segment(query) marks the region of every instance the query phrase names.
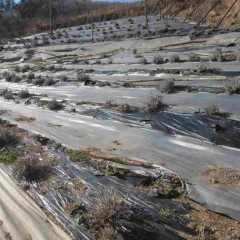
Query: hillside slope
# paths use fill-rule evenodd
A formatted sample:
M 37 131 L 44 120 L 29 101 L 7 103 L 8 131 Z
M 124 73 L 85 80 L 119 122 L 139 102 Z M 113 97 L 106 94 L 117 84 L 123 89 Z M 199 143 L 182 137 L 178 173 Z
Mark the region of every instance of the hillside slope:
M 221 0 L 218 6 L 211 11 L 209 15 L 206 19 L 204 23 L 212 25 L 216 25 L 221 19 L 233 3 L 236 0 Z M 239 26 L 240 24 L 240 1 L 238 1 L 229 13 L 223 23 L 223 26 L 231 26 L 235 25 Z M 211 9 L 212 4 L 213 4 L 217 1 L 215 0 L 207 0 L 200 6 L 192 16 L 191 19 L 197 21 L 201 20 L 201 19 L 207 11 Z M 199 1 L 193 0 L 187 0 L 186 3 L 186 7 L 179 15 L 185 18 L 189 14 Z

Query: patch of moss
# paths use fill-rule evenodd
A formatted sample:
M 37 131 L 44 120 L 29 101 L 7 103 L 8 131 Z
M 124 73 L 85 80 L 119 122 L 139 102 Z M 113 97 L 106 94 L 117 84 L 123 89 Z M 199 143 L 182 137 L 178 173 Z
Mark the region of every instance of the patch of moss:
M 174 212 L 172 209 L 163 209 L 165 208 L 161 209 L 159 212 L 159 214 L 161 217 L 165 217 L 168 218 L 173 216 Z
M 9 164 L 10 164 L 14 163 L 17 158 L 23 155 L 23 153 L 21 149 L 14 147 L 10 147 L 12 146 L 8 147 L 7 147 L 3 149 L 0 153 L 0 163 Z
M 123 85 L 123 87 L 129 88 L 133 88 L 137 86 L 133 83 L 131 82 L 130 82 L 125 82 Z
M 87 101 L 81 100 L 83 101 L 78 101 L 77 100 L 76 105 L 82 105 L 90 103 Z
M 167 179 L 158 179 L 154 180 L 148 185 L 142 185 L 138 187 L 139 190 L 148 192 L 149 190 L 153 189 L 157 189 L 161 198 L 166 198 L 170 199 L 179 197 L 180 196 L 184 193 L 184 189 L 183 191 L 182 187 L 181 179 L 176 176 L 172 176 L 171 179 L 165 180 Z
M 83 161 L 89 159 L 90 157 L 89 151 L 85 150 L 78 150 L 68 149 L 67 152 L 67 154 L 70 160 L 73 161 L 77 162 L 78 161 Z

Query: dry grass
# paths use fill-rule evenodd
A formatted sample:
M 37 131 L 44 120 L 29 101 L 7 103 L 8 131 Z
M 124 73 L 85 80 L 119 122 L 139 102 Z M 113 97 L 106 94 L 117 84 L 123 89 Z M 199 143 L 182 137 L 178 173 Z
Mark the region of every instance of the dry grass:
M 204 108 L 204 112 L 206 115 L 210 115 L 210 116 L 214 115 L 218 115 L 220 112 L 218 106 L 214 105 L 210 105 Z
M 18 116 L 14 119 L 18 122 L 24 122 L 28 123 L 35 122 L 36 121 L 36 117 L 35 116 L 27 117 L 29 116 L 20 115 Z
M 21 180 L 25 180 L 29 182 L 39 182 L 47 180 L 53 173 L 52 171 L 52 167 L 57 165 L 56 164 L 58 163 L 56 157 L 51 155 L 47 152 L 45 152 L 40 144 L 33 147 L 27 145 L 24 149 L 25 153 L 23 157 L 18 157 L 14 164 L 14 175 Z
M 97 199 L 96 198 L 95 205 L 96 209 L 93 210 L 86 214 L 86 221 L 89 227 L 90 231 L 90 232 L 96 239 L 107 240 L 115 240 L 116 238 L 117 232 L 114 228 L 113 226 L 113 222 L 117 215 L 119 213 L 127 208 L 126 204 L 122 198 L 113 193 L 106 193 L 108 194 L 104 194 Z
M 180 232 L 180 234 L 184 239 L 193 240 L 227 240 L 231 239 L 232 240 L 236 240 L 240 239 L 239 226 L 240 226 L 238 221 L 229 218 L 223 215 L 218 214 L 209 210 L 197 203 L 196 203 L 185 197 L 176 200 L 179 202 L 181 202 L 191 207 L 193 209 L 189 213 L 185 215 L 190 222 L 188 223 L 187 227 L 196 231 L 199 234 L 196 236 L 190 236 Z
M 119 105 L 117 105 L 115 100 L 108 100 L 110 101 L 106 101 L 105 106 L 105 107 L 111 109 L 109 108 L 114 108 L 118 106 Z
M 210 169 L 205 172 L 204 175 L 204 176 L 209 183 L 213 184 L 228 185 L 240 188 L 240 169 L 236 169 L 223 167 L 219 167 L 211 169 Z
M 166 106 L 163 101 L 163 97 L 158 95 L 157 96 L 153 96 L 149 98 L 145 108 L 143 108 L 143 111 L 146 112 L 155 112 L 162 111 Z
M 57 127 L 61 127 L 63 125 L 57 124 L 56 124 L 48 122 L 47 125 L 49 127 L 53 128 Z

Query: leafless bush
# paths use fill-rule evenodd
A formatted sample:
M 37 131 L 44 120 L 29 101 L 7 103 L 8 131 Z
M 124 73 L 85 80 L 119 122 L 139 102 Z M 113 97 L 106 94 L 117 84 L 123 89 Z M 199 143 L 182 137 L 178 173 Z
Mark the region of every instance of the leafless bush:
M 127 206 L 123 199 L 113 193 L 106 193 L 108 194 L 104 194 L 95 201 L 95 209 L 86 215 L 86 220 L 90 230 L 90 232 L 94 237 L 98 239 L 111 240 L 115 240 L 116 238 L 117 232 L 112 225 L 112 223 L 114 219 L 118 214 L 127 209 Z
M 149 98 L 145 108 L 144 107 L 143 111 L 148 112 L 155 112 L 163 110 L 165 107 L 166 106 L 163 101 L 163 97 L 158 95 L 157 96 L 153 96 Z
M 17 159 L 14 165 L 14 173 L 19 179 L 28 181 L 29 182 L 38 182 L 46 180 L 48 178 L 52 171 L 51 166 L 51 161 L 40 160 L 40 156 L 34 153 L 33 153 Z
M 27 77 L 30 81 L 31 80 L 35 78 L 35 74 L 31 72 L 27 75 Z
M 50 65 L 48 68 L 48 71 L 55 71 L 55 66 L 54 65 Z
M 139 64 L 141 64 L 146 65 L 148 62 L 146 58 L 145 57 L 141 57 L 140 61 L 139 59 Z
M 201 56 L 200 58 L 199 54 L 192 52 L 189 56 L 189 61 L 193 62 L 197 62 L 201 61 Z
M 105 107 L 108 108 L 112 108 L 117 107 L 116 101 L 114 100 L 108 100 L 107 102 L 106 100 Z
M 197 72 L 200 74 L 206 74 L 208 70 L 208 68 L 206 64 L 202 62 L 200 62 L 197 66 Z
M 58 111 L 56 110 L 60 110 L 64 107 L 63 106 L 61 103 L 54 99 L 55 100 L 50 101 L 47 105 L 47 106 L 49 109 L 54 111 L 54 110 Z
M 224 85 L 225 93 L 229 95 L 235 94 L 239 94 L 240 92 L 240 80 L 230 80 L 228 79 L 224 81 Z
M 125 104 L 120 107 L 120 111 L 123 113 L 131 113 L 132 112 L 130 107 L 129 104 Z
M 20 68 L 17 64 L 14 68 L 15 73 L 16 72 L 20 72 Z
M 216 115 L 220 113 L 219 108 L 215 105 L 211 105 L 204 108 L 204 113 L 207 115 Z
M 155 56 L 153 60 L 153 63 L 158 64 L 163 64 L 164 63 L 164 59 L 160 56 Z
M 31 69 L 29 65 L 24 65 L 21 70 L 22 74 L 23 73 L 27 72 Z
M 167 93 L 168 94 L 173 92 L 174 88 L 174 81 L 169 79 L 167 80 L 165 80 L 161 81 L 158 87 L 159 91 L 163 93 Z
M 29 90 L 20 90 L 22 91 L 18 92 L 18 97 L 19 97 L 23 99 L 30 97 L 32 95 L 27 91 Z
M 77 79 L 79 82 L 83 82 L 90 81 L 90 76 L 82 73 L 78 73 L 77 75 Z
M 65 82 L 68 81 L 68 77 L 65 75 L 63 75 L 59 77 L 61 81 Z
M 171 56 L 170 61 L 171 62 L 173 63 L 180 62 L 180 58 L 179 55 L 175 54 Z
M 8 131 L 4 129 L 0 128 L 0 147 L 2 148 L 10 145 L 14 145 L 19 142 L 19 138 L 16 136 L 15 136 Z
M 236 61 L 240 61 L 240 53 L 237 53 L 236 59 L 238 60 Z
M 47 77 L 43 82 L 43 86 L 52 86 L 52 85 L 56 84 L 56 80 L 55 82 L 51 77 Z
M 225 56 L 222 52 L 222 49 L 220 48 L 216 48 L 215 52 L 209 56 L 209 61 L 213 61 L 213 62 L 215 61 L 222 62 L 226 60 L 226 54 Z
M 12 82 L 15 77 L 15 74 L 13 73 L 7 72 L 6 71 L 3 75 L 6 81 L 8 82 Z
M 15 98 L 15 97 L 12 91 L 7 89 L 6 88 L 3 92 L 3 98 L 7 100 L 10 100 Z

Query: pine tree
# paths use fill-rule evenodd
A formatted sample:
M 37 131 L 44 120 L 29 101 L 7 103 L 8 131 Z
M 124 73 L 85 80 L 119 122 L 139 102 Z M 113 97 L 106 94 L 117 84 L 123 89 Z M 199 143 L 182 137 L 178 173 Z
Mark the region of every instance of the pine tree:
M 0 0 L 0 12 L 5 12 L 5 0 Z
M 6 0 L 5 3 L 5 7 L 6 11 L 10 11 L 11 9 L 11 0 Z
M 13 7 L 14 8 L 16 4 L 14 0 L 11 0 L 11 8 L 13 11 Z

